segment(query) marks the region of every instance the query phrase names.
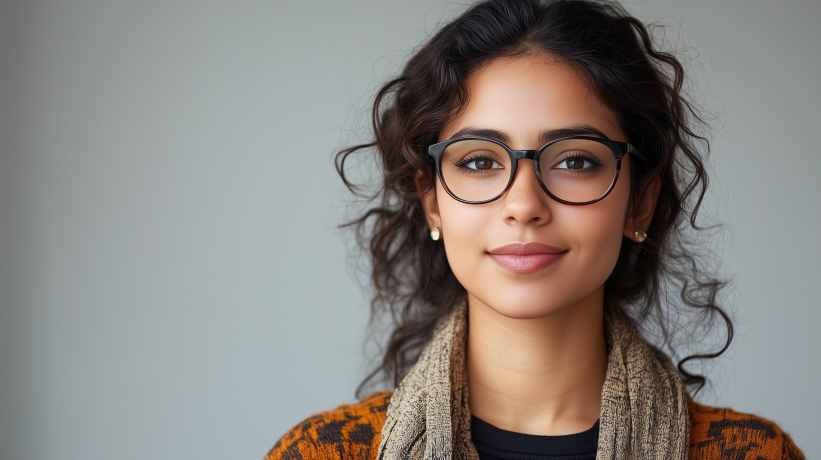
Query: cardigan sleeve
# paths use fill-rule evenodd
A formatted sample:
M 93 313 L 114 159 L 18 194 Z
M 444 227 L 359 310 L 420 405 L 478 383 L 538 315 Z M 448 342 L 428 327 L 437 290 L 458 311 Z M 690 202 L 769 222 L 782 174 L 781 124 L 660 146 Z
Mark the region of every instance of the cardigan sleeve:
M 375 459 L 381 438 L 381 430 L 384 423 L 388 406 L 392 392 L 373 393 L 358 404 L 340 406 L 333 410 L 320 413 L 307 418 L 288 431 L 273 447 L 264 460 Z
M 690 400 L 689 407 L 691 426 L 690 433 L 689 460 L 736 459 L 781 460 L 805 460 L 806 458 L 800 449 L 796 446 L 791 437 L 772 421 L 754 415 L 737 412 L 728 408 L 717 408 L 701 405 Z

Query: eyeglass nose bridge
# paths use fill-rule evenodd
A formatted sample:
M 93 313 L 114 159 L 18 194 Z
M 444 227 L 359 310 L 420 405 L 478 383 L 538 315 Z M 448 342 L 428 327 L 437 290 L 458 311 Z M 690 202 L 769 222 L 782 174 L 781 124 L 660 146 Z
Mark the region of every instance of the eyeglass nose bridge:
M 538 167 L 535 163 L 539 150 L 514 150 L 510 149 L 505 146 L 505 148 L 509 154 L 512 162 L 510 176 L 507 184 L 505 188 L 494 200 L 508 193 L 516 177 L 518 169 L 518 164 L 520 160 L 529 160 L 534 161 L 534 165 L 537 178 L 543 190 L 550 195 L 542 181 L 539 177 Z
M 518 160 L 526 159 L 531 160 L 535 159 L 537 154 L 538 150 L 508 150 L 508 151 L 514 161 L 515 160 L 518 164 Z

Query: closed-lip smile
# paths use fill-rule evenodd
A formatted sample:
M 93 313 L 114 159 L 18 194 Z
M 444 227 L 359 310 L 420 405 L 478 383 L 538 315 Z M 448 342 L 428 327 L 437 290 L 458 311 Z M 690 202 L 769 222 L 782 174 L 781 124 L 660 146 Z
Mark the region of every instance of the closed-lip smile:
M 518 273 L 524 273 L 535 272 L 553 264 L 561 258 L 567 251 L 550 245 L 534 242 L 529 243 L 511 243 L 487 251 L 488 256 L 498 264 L 503 267 Z

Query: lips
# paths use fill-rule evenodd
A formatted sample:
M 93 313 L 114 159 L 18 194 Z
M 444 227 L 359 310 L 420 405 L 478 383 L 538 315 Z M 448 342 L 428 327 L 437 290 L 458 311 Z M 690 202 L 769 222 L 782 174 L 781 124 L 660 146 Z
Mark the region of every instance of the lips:
M 538 271 L 551 265 L 560 259 L 567 251 L 556 247 L 540 243 L 533 242 L 529 243 L 511 243 L 488 251 L 488 256 L 498 264 L 503 267 L 519 273 L 525 273 Z

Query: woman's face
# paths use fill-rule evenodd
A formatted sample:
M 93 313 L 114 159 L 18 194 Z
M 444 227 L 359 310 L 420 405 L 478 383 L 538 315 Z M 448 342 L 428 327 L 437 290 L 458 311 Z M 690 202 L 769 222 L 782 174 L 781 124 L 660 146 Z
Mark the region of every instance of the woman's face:
M 499 200 L 479 205 L 459 203 L 446 192 L 437 178 L 435 197 L 429 196 L 423 200 L 430 224 L 440 228 L 449 263 L 456 277 L 469 293 L 471 304 L 478 301 L 507 317 L 524 319 L 543 317 L 594 297 L 601 297 L 604 283 L 615 266 L 623 234 L 632 235 L 625 228 L 630 193 L 629 154 L 624 159 L 616 186 L 606 198 L 594 204 L 579 206 L 561 204 L 548 196 L 542 189 L 535 175 L 532 160 L 522 160 L 510 189 Z M 470 75 L 467 81 L 469 100 L 465 110 L 447 124 L 439 135 L 440 142 L 463 130 L 490 129 L 501 132 L 508 139 L 500 139 L 513 150 L 538 149 L 542 144 L 540 134 L 544 131 L 584 127 L 592 128 L 587 135 L 599 137 L 599 132 L 612 140 L 627 142 L 614 113 L 599 100 L 579 74 L 548 55 L 542 54 L 512 58 L 498 59 Z M 560 254 L 522 257 L 501 255 L 499 248 L 512 243 L 539 243 L 553 247 L 550 251 Z

